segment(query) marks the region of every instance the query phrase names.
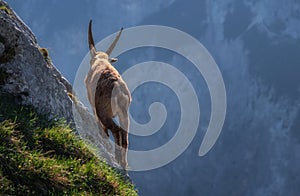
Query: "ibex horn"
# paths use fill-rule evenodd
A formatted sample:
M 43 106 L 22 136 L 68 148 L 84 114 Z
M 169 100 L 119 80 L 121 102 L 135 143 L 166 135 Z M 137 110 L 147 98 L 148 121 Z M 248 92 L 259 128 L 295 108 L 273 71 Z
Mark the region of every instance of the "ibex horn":
M 96 51 L 93 38 L 92 31 L 92 21 L 91 19 L 89 23 L 88 36 L 88 40 L 90 53 L 93 58 L 96 54 Z
M 110 55 L 111 54 L 119 39 L 123 30 L 123 29 L 122 27 L 115 39 L 106 52 L 108 55 L 109 57 Z

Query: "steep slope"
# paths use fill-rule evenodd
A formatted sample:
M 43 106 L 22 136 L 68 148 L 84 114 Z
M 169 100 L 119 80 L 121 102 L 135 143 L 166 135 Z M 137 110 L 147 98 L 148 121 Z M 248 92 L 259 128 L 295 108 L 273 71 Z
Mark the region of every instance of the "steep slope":
M 137 194 L 132 185 L 122 173 L 106 164 L 117 166 L 112 155 L 107 150 L 99 138 L 96 151 L 94 147 L 89 147 L 78 136 L 78 132 L 92 133 L 87 129 L 91 129 L 95 132 L 99 130 L 92 116 L 82 104 L 78 102 L 72 92 L 72 88 L 68 81 L 64 78 L 51 62 L 47 49 L 39 47 L 32 32 L 4 1 L 0 1 L 0 194 L 18 195 L 29 194 L 69 194 L 132 195 Z M 96 154 L 103 156 L 101 160 L 94 155 Z M 90 141 L 87 133 L 85 141 Z M 74 118 L 78 119 L 75 125 Z
M 137 195 L 136 191 L 133 186 L 129 181 L 125 180 L 123 174 L 110 167 L 104 162 L 95 157 L 90 148 L 72 132 L 72 130 L 62 121 L 49 121 L 46 116 L 36 114 L 35 110 L 29 106 L 23 106 L 15 102 L 16 98 L 8 94 L 2 93 L 0 105 L 0 194 L 17 195 L 31 195 L 62 194 L 71 195 L 75 194 L 116 195 Z

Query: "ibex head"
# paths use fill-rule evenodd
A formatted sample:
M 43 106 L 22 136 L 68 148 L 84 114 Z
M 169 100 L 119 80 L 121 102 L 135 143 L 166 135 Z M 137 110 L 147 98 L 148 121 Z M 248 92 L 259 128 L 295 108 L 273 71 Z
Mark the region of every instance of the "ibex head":
M 119 39 L 123 30 L 123 28 L 121 28 L 121 29 L 113 42 L 107 50 L 106 52 L 97 52 L 95 48 L 92 32 L 92 20 L 90 20 L 89 25 L 88 36 L 89 48 L 91 56 L 91 62 L 96 58 L 101 59 L 105 59 L 112 63 L 117 61 L 117 58 L 111 58 L 109 57 L 111 54 Z

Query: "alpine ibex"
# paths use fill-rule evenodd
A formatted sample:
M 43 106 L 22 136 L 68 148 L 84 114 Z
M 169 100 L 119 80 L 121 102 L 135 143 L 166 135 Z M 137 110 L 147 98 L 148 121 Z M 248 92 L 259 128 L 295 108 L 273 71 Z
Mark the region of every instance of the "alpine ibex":
M 93 109 L 96 120 L 103 131 L 101 135 L 107 138 L 109 137 L 108 129 L 110 130 L 114 138 L 115 146 L 115 155 L 116 159 L 124 170 L 127 166 L 128 131 L 129 127 L 129 121 L 128 110 L 131 100 L 131 95 L 126 84 L 118 72 L 111 64 L 112 63 L 117 61 L 117 59 L 109 57 L 111 53 L 118 41 L 122 32 L 123 28 L 120 31 L 111 45 L 106 52 L 97 52 L 94 43 L 92 32 L 92 22 L 90 19 L 88 33 L 88 41 L 91 58 L 90 63 L 91 67 L 85 79 L 85 83 L 89 101 Z M 116 115 L 119 119 L 119 125 L 116 124 L 113 119 Z

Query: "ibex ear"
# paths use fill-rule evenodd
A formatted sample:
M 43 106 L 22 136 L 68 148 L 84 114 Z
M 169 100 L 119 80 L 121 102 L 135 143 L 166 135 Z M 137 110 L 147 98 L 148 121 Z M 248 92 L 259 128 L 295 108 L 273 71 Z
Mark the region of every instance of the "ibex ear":
M 109 58 L 109 61 L 110 63 L 114 63 L 118 61 L 118 59 L 116 58 Z

